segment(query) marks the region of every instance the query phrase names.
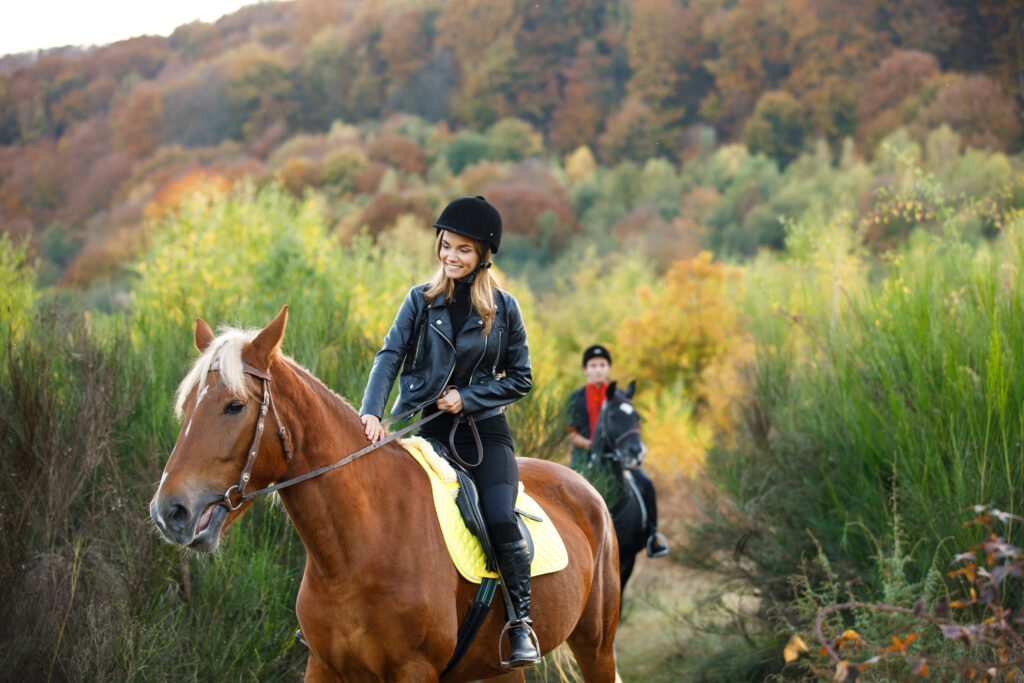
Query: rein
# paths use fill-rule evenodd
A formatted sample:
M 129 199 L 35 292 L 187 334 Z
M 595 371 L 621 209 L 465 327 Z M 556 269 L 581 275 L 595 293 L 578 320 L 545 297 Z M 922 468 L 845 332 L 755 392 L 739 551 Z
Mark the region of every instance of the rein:
M 259 379 L 262 383 L 263 397 L 260 408 L 260 414 L 246 461 L 237 483 L 228 488 L 220 504 L 224 505 L 231 511 L 236 511 L 246 502 L 256 498 L 319 476 L 342 466 L 391 442 L 441 415 L 442 411 L 431 414 L 349 455 L 338 461 L 256 491 L 246 492 L 245 488 L 251 477 L 251 470 L 254 465 L 264 430 L 264 421 L 269 409 L 273 411 L 286 460 L 290 459 L 292 455 L 289 437 L 276 409 L 270 390 L 270 375 L 243 362 L 243 371 Z M 431 402 L 427 402 L 395 417 L 384 421 L 385 428 L 389 425 L 413 415 Z M 239 496 L 237 505 L 231 503 L 232 491 Z M 216 363 L 210 367 L 211 371 L 219 369 Z

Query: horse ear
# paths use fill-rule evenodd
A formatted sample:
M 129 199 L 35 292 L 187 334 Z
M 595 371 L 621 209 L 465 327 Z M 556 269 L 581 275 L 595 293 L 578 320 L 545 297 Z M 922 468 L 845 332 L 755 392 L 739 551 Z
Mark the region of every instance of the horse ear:
M 617 387 L 617 382 L 613 381 L 608 384 L 606 391 L 606 399 L 610 400 L 615 398 Z
M 203 354 L 210 344 L 214 339 L 215 335 L 207 322 L 200 318 L 196 318 L 196 326 L 194 336 L 194 343 L 198 351 Z
M 287 305 L 284 305 L 274 319 L 260 331 L 250 344 L 243 350 L 242 357 L 245 362 L 260 370 L 269 370 L 270 358 L 279 347 L 283 338 L 287 319 Z
M 626 390 L 626 397 L 630 399 L 634 398 L 636 386 L 636 380 L 631 380 Z

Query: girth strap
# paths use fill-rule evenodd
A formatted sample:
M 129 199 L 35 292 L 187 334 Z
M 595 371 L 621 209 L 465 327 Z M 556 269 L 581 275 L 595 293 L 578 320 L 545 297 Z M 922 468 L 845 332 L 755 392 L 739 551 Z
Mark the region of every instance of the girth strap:
M 476 595 L 470 606 L 457 634 L 457 640 L 454 652 L 440 675 L 441 679 L 455 668 L 467 652 L 486 616 L 496 591 L 498 580 L 494 578 L 483 578 Z

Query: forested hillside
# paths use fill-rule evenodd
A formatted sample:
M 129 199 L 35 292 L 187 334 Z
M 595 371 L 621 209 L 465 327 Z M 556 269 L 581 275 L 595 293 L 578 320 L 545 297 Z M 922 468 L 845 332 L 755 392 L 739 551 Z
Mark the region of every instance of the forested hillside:
M 710 577 L 707 594 L 645 595 L 629 587 L 623 638 L 615 642 L 626 682 L 911 679 L 1010 681 L 1024 662 L 1023 574 L 1024 377 L 1024 0 L 561 0 L 297 0 L 250 6 L 218 21 L 86 50 L 71 48 L 0 58 L 0 465 L 0 668 L 15 680 L 297 680 L 308 652 L 293 638 L 303 547 L 281 506 L 256 503 L 211 562 L 160 543 L 146 509 L 181 426 L 174 418 L 174 390 L 192 362 L 195 316 L 220 325 L 261 326 L 288 303 L 287 352 L 339 394 L 358 404 L 376 350 L 404 293 L 433 270 L 431 221 L 453 196 L 482 193 L 499 208 L 506 226 L 495 270 L 519 300 L 529 333 L 534 389 L 507 410 L 518 455 L 566 462 L 566 398 L 581 382 L 579 351 L 597 340 L 615 349 L 615 379 L 637 379 L 636 402 L 672 554 L 646 565 Z M 643 618 L 661 611 L 656 640 Z
M 880 140 L 901 126 L 921 144 L 929 132 L 946 124 L 959 136 L 957 144 L 997 151 L 1017 150 L 1020 138 L 1018 2 L 900 2 L 663 0 L 530 2 L 497 0 L 297 0 L 249 6 L 216 22 L 182 25 L 168 37 L 139 37 L 94 49 L 6 57 L 0 63 L 0 228 L 12 236 L 31 236 L 48 280 L 81 285 L 109 276 L 143 244 L 142 224 L 191 184 L 229 186 L 245 176 L 262 185 L 277 180 L 297 196 L 310 186 L 330 193 L 332 219 L 351 230 L 381 231 L 403 212 L 429 217 L 454 189 L 484 193 L 512 218 L 510 224 L 534 245 L 556 254 L 595 220 L 585 214 L 594 197 L 571 196 L 563 180 L 522 163 L 529 158 L 586 161 L 609 170 L 659 157 L 677 168 L 733 142 L 782 166 L 821 140 L 838 159 L 847 140 L 853 153 L 870 161 Z M 760 246 L 781 247 L 781 231 L 767 215 L 748 220 L 746 215 L 766 198 L 749 196 L 739 215 L 715 219 L 715 185 L 696 183 L 679 197 L 653 205 L 633 198 L 599 220 L 622 234 L 660 233 L 724 253 L 751 254 Z

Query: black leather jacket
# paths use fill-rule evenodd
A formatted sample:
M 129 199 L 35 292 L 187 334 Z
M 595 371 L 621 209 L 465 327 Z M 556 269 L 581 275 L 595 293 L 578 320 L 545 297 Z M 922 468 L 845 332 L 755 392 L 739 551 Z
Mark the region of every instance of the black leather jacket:
M 502 412 L 507 404 L 526 395 L 532 387 L 532 373 L 525 328 L 517 301 L 511 294 L 501 290 L 495 292 L 496 313 L 490 334 L 482 335 L 483 322 L 477 313 L 471 312 L 461 330 L 454 337 L 448 307 L 440 296 L 429 306 L 423 296 L 427 285 L 418 285 L 409 291 L 374 361 L 362 401 L 360 415 L 371 414 L 381 418 L 400 367 L 399 395 L 391 413 L 399 414 L 439 398 L 446 386 L 455 385 L 459 390 L 463 404 L 463 415 L 484 419 Z

